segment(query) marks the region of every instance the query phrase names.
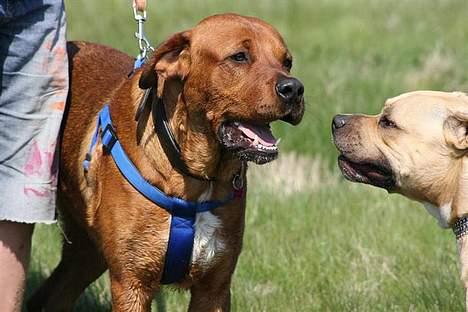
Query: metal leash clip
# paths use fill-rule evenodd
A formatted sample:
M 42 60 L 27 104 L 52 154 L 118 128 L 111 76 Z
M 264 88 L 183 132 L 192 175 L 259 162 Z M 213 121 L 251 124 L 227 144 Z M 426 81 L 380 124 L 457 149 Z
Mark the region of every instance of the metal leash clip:
M 154 51 L 154 49 L 149 42 L 144 33 L 144 23 L 146 20 L 147 15 L 146 14 L 146 10 L 142 11 L 137 10 L 135 4 L 133 7 L 134 17 L 137 22 L 137 32 L 135 32 L 135 36 L 137 39 L 140 52 L 137 58 L 136 63 L 143 63 L 147 58 L 150 51 Z

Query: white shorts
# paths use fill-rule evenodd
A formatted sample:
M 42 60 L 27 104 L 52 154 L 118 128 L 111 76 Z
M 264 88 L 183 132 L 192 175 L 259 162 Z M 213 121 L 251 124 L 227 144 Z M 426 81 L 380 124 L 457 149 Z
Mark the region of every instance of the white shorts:
M 58 138 L 68 90 L 68 62 L 66 50 L 65 28 L 66 24 L 63 0 L 0 0 L 0 87 L 0 220 L 5 220 L 29 223 L 53 223 L 56 218 L 55 208 L 58 164 Z

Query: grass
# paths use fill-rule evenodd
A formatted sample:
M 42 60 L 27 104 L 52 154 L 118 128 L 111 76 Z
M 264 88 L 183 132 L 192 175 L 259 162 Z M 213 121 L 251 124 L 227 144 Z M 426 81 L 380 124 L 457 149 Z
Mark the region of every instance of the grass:
M 233 284 L 233 311 L 458 311 L 462 309 L 463 297 L 462 288 L 458 279 L 457 262 L 454 240 L 451 233 L 440 230 L 431 217 L 418 205 L 395 195 L 388 197 L 386 193 L 366 186 L 350 184 L 340 180 L 337 173 L 330 173 L 325 170 L 316 175 L 324 181 L 325 187 L 308 188 L 285 191 L 282 186 L 285 179 L 270 183 L 267 188 L 262 187 L 262 179 L 273 180 L 272 172 L 278 171 L 261 169 L 253 170 L 250 177 L 255 187 L 250 187 L 245 243 Z M 58 260 L 58 228 L 40 227 L 34 242 L 32 276 L 34 284 L 50 272 L 50 265 Z M 106 280 L 101 280 L 81 299 L 78 311 L 108 311 L 110 298 Z M 164 301 L 168 311 L 185 311 L 188 301 L 188 295 L 164 289 Z M 285 155 L 278 163 L 291 159 Z M 303 175 L 300 179 L 309 180 L 311 176 Z M 308 168 L 317 168 L 312 162 Z M 43 242 L 49 242 L 47 248 Z
M 358 0 L 226 1 L 180 1 L 150 1 L 147 33 L 155 45 L 170 34 L 190 27 L 203 17 L 215 13 L 231 11 L 260 17 L 275 25 L 284 36 L 294 56 L 294 72 L 306 85 L 307 112 L 302 124 L 295 128 L 281 124 L 275 125 L 275 133 L 283 139 L 283 157 L 270 167 L 252 168 L 248 201 L 247 222 L 244 247 L 233 282 L 233 311 L 458 311 L 463 309 L 463 295 L 458 273 L 455 243 L 452 233 L 439 229 L 436 223 L 418 204 L 367 186 L 350 184 L 341 179 L 334 165 L 335 151 L 330 141 L 329 125 L 333 115 L 339 112 L 356 112 L 377 113 L 386 98 L 413 89 L 468 90 L 468 26 L 466 22 L 468 2 L 464 0 Z M 136 43 L 132 37 L 135 26 L 129 8 L 129 1 L 68 1 L 69 39 L 82 39 L 104 43 L 136 55 Z M 59 257 L 59 228 L 39 225 L 35 235 L 28 293 L 49 274 Z M 105 311 L 110 310 L 108 284 L 105 278 L 98 281 L 80 300 L 77 311 Z M 164 299 L 157 301 L 169 311 L 185 311 L 188 295 L 164 289 Z

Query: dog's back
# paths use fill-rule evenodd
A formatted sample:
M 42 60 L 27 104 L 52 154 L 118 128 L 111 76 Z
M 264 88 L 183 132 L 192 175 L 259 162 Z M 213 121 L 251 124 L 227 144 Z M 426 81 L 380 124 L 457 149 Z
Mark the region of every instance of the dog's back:
M 68 168 L 75 170 L 78 161 L 83 158 L 79 154 L 84 148 L 78 143 L 90 143 L 86 140 L 82 137 L 89 133 L 89 128 L 94 127 L 96 122 L 95 117 L 104 104 L 109 101 L 114 91 L 126 80 L 133 66 L 132 58 L 125 54 L 115 49 L 98 44 L 83 42 L 69 42 L 67 46 L 70 65 L 70 93 L 67 102 L 67 110 L 64 120 L 63 129 L 61 163 L 62 177 L 67 176 Z

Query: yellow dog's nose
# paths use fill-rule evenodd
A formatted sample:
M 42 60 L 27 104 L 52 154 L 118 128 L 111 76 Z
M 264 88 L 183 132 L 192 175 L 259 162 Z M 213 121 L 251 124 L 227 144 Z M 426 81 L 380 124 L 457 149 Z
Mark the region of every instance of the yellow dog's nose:
M 350 117 L 350 115 L 337 115 L 333 118 L 332 127 L 333 130 L 341 128 L 345 126 L 347 122 Z

